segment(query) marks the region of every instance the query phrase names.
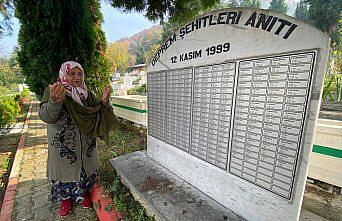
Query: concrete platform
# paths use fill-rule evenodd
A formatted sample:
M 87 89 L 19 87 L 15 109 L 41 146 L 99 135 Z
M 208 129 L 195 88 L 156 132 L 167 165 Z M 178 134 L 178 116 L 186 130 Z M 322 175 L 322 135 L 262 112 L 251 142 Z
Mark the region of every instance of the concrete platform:
M 141 203 L 146 208 L 148 216 L 155 216 L 156 220 L 161 221 L 173 221 L 180 220 L 185 221 L 218 220 L 246 220 L 210 198 L 192 186 L 181 179 L 177 176 L 148 157 L 144 151 L 139 151 L 130 154 L 111 159 L 110 162 L 120 176 L 122 181 L 131 191 L 135 199 Z M 304 209 L 302 209 L 299 221 L 328 221 L 325 219 Z
M 146 208 L 148 215 L 155 215 L 156 220 L 165 221 L 187 220 L 191 221 L 226 220 L 246 220 L 234 213 L 230 210 L 224 207 L 181 179 L 171 172 L 158 164 L 147 156 L 145 152 L 139 151 L 130 154 L 121 156 L 110 160 L 111 163 L 115 168 L 125 185 L 129 187 L 134 197 Z

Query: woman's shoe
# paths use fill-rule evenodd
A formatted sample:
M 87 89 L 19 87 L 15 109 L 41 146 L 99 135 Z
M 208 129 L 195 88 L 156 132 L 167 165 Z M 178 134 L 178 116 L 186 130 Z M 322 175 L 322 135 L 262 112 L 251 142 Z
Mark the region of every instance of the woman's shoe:
M 81 202 L 81 206 L 84 208 L 92 208 L 93 206 L 90 195 L 89 193 L 85 193 L 83 201 Z
M 62 199 L 60 208 L 59 213 L 62 218 L 67 216 L 71 213 L 72 209 L 72 199 L 66 199 L 68 200 L 63 200 Z

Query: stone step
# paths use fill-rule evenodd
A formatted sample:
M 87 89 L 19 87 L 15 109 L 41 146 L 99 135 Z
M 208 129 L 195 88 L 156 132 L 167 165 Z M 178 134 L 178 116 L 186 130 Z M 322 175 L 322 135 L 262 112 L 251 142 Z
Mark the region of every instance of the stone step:
M 156 220 L 162 221 L 191 220 L 195 221 L 222 220 L 245 220 L 230 210 L 221 205 L 174 174 L 154 161 L 146 155 L 146 152 L 140 151 L 111 159 L 110 162 L 120 176 L 123 182 L 131 191 L 135 199 L 141 203 L 145 208 L 149 216 L 155 216 Z

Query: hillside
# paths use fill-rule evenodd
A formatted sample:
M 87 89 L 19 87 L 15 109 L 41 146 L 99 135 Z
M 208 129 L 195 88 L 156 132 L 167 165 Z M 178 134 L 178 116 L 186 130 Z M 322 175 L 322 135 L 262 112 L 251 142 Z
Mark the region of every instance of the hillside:
M 144 63 L 145 62 L 144 57 L 146 52 L 147 53 L 151 50 L 152 46 L 160 42 L 162 33 L 162 27 L 159 25 L 155 25 L 150 28 L 144 30 L 132 36 L 127 38 L 123 38 L 117 41 L 118 42 L 123 42 L 128 43 L 129 46 L 128 53 L 136 57 L 136 64 Z

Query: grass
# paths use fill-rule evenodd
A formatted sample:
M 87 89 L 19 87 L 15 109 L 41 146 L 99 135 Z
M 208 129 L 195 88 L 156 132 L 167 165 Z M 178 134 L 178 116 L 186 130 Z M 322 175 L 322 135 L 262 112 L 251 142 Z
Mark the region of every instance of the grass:
M 100 142 L 99 149 L 100 166 L 99 167 L 100 181 L 101 185 L 105 187 L 106 193 L 112 197 L 113 201 L 113 205 L 107 205 L 109 209 L 113 207 L 118 211 L 123 211 L 124 219 L 128 221 L 153 221 L 155 218 L 147 216 L 144 209 L 139 202 L 135 201 L 128 188 L 121 183 L 120 178 L 116 173 L 114 169 L 107 160 L 118 156 L 140 150 L 146 149 L 146 129 L 138 128 L 134 126 L 131 122 L 125 121 L 119 121 L 120 123 L 118 127 L 110 133 L 110 148 L 106 147 L 105 146 L 104 142 Z

